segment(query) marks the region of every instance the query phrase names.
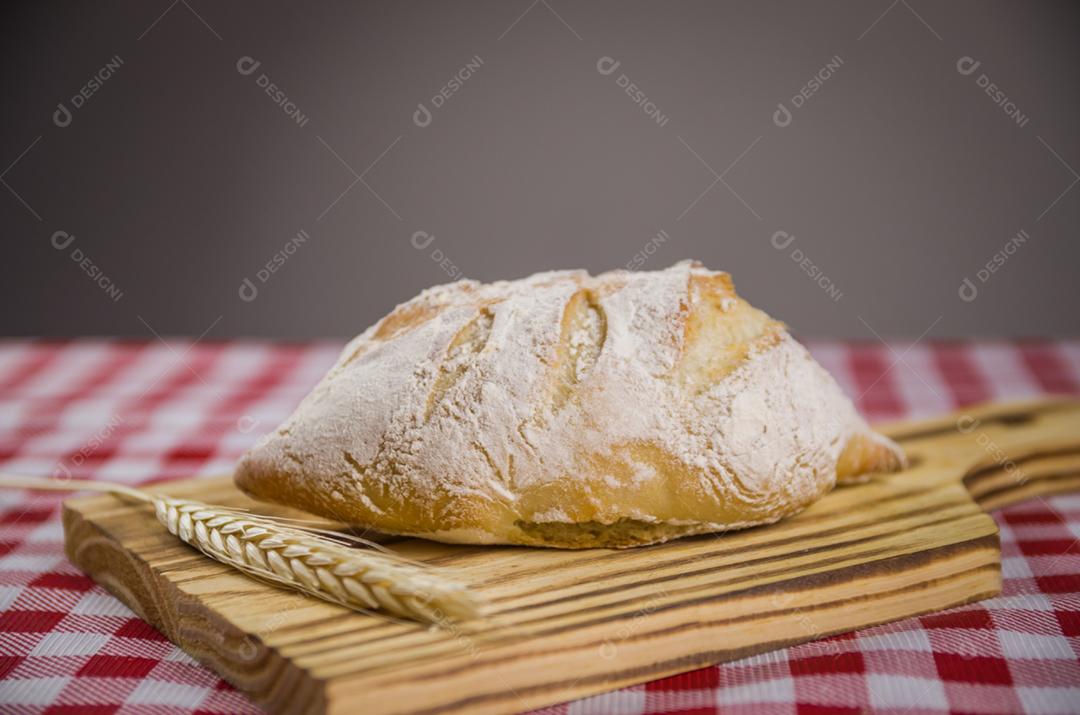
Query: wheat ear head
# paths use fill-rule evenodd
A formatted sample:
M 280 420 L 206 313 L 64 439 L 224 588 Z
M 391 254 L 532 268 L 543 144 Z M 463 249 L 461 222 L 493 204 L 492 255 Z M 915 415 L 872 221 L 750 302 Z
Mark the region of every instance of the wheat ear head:
M 384 612 L 412 620 L 441 625 L 449 621 L 467 620 L 480 615 L 481 604 L 467 587 L 422 564 L 410 562 L 383 551 L 351 548 L 331 539 L 264 517 L 195 501 L 148 493 L 125 485 L 85 480 L 59 480 L 0 475 L 0 487 L 73 491 L 84 490 L 102 491 L 153 505 L 158 520 L 171 533 L 216 561 L 233 567 L 250 576 L 299 591 L 355 610 Z
M 471 619 L 479 614 L 479 604 L 464 586 L 422 567 L 377 551 L 354 549 L 324 538 L 265 519 L 188 500 L 152 495 L 157 518 L 171 533 L 216 560 L 230 565 L 250 575 L 295 589 L 344 606 L 360 610 L 380 610 L 409 619 L 434 623 Z

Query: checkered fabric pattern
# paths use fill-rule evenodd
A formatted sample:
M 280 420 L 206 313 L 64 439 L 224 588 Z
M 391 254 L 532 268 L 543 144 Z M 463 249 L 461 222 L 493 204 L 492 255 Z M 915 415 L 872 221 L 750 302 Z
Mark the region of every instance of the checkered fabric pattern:
M 855 632 L 546 709 L 543 713 L 714 713 L 912 712 L 1055 713 L 1080 711 L 1080 497 L 1061 496 L 1015 506 L 996 514 L 1003 548 L 1004 592 L 998 598 L 938 614 Z M 135 484 L 226 471 L 259 434 L 276 426 L 331 364 L 341 346 L 334 344 L 67 342 L 0 341 L 0 470 L 6 473 L 106 479 Z M 58 495 L 0 491 L 0 713 L 257 713 L 251 702 L 178 649 L 68 563 L 63 554 Z M 1080 342 L 898 344 L 809 342 L 811 350 L 872 420 L 933 415 L 975 402 L 1052 393 L 1080 395 Z

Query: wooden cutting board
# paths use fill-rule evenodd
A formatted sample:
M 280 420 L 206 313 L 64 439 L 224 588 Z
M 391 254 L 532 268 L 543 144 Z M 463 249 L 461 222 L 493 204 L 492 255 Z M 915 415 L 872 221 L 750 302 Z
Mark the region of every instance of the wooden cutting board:
M 105 496 L 74 499 L 64 505 L 66 548 L 69 559 L 179 645 L 273 712 L 320 713 L 509 713 L 576 698 L 821 637 L 990 597 L 1000 590 L 1000 556 L 996 524 L 984 511 L 1036 496 L 1080 488 L 1080 403 L 1071 400 L 980 407 L 945 418 L 884 429 L 904 446 L 913 464 L 907 471 L 836 490 L 798 516 L 770 526 L 631 550 L 562 551 L 511 547 L 450 546 L 416 540 L 395 540 L 392 546 L 408 556 L 453 567 L 493 604 L 493 616 L 483 622 L 447 631 L 389 622 L 255 582 L 207 559 L 162 530 L 148 509 Z M 247 500 L 224 477 L 159 484 L 160 492 L 203 501 L 284 513 Z

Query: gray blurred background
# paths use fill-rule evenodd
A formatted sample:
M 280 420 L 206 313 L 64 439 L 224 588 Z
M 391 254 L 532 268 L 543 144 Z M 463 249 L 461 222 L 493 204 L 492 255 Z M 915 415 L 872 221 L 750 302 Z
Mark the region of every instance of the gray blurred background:
M 742 294 L 806 336 L 1017 336 L 1078 334 L 1080 171 L 1080 5 L 1067 2 L 670 2 L 264 3 L 155 0 L 151 2 L 23 2 L 3 10 L 0 221 L 6 246 L 0 334 L 29 335 L 349 337 L 426 286 L 465 276 L 488 281 L 556 268 L 662 268 L 688 256 L 732 273 Z

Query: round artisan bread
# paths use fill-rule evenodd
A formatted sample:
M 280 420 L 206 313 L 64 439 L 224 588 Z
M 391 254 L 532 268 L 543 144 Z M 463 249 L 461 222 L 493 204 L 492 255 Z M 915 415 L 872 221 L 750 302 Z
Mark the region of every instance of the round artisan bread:
M 236 484 L 253 496 L 379 531 L 451 542 L 522 544 L 571 548 L 631 546 L 772 522 L 803 509 L 842 480 L 901 468 L 904 456 L 896 445 L 871 431 L 827 372 L 778 323 L 737 296 L 728 275 L 686 261 L 657 272 L 612 271 L 593 277 L 582 271 L 547 272 L 516 281 L 487 284 L 463 281 L 423 291 L 349 343 L 332 369 L 278 430 L 262 438 L 238 465 Z

